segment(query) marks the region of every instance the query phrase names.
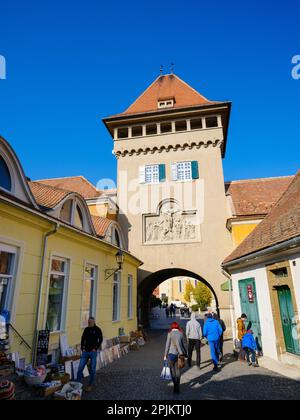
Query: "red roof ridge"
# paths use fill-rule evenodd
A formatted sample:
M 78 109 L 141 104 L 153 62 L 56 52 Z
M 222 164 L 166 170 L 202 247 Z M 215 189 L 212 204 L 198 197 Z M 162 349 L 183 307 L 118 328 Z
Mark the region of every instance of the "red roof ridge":
M 293 178 L 296 176 L 294 175 L 288 175 L 284 176 L 272 177 L 260 178 L 246 179 L 242 180 L 228 181 L 225 182 L 226 185 L 233 184 L 237 184 L 254 182 L 269 181 L 284 179 Z M 300 170 L 299 171 L 300 173 Z

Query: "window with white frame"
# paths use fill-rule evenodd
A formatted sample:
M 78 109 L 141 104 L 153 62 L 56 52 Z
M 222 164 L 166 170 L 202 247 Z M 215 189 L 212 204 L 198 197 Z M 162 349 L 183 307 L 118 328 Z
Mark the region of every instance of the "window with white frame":
M 183 162 L 177 164 L 177 176 L 178 180 L 191 180 L 192 178 L 192 167 L 191 162 Z
M 130 275 L 128 277 L 128 319 L 132 319 L 133 317 L 133 277 L 134 276 Z
M 66 305 L 68 284 L 69 264 L 69 260 L 57 257 L 53 257 L 51 261 L 51 266 L 49 287 L 48 298 L 48 304 L 46 326 L 47 329 L 52 332 L 56 332 L 63 331 L 65 327 L 66 309 Z
M 17 256 L 17 249 L 0 243 L 0 313 L 3 311 L 11 311 L 13 303 L 13 297 L 15 285 L 15 268 Z
M 121 274 L 118 272 L 114 274 L 113 287 L 113 312 L 112 316 L 113 322 L 117 322 L 120 321 L 121 307 Z
M 171 169 L 172 175 L 172 179 L 175 181 L 188 181 L 192 180 L 199 179 L 199 173 L 198 162 L 196 161 L 188 161 L 186 162 L 181 162 L 172 164 Z
M 170 108 L 174 107 L 174 99 L 170 99 L 166 100 L 159 100 L 158 103 L 158 107 L 159 109 Z
M 97 266 L 92 265 L 87 263 L 85 267 L 84 278 L 83 292 L 82 315 L 82 327 L 88 327 L 88 321 L 90 317 L 96 317 L 97 285 L 97 274 L 98 270 Z
M 145 182 L 149 184 L 159 183 L 159 165 L 149 165 L 145 167 Z
M 166 180 L 166 169 L 164 164 L 154 164 L 156 165 L 151 165 L 143 166 L 139 168 L 140 173 L 139 174 L 139 180 L 141 184 L 157 184 L 161 182 L 165 182 Z

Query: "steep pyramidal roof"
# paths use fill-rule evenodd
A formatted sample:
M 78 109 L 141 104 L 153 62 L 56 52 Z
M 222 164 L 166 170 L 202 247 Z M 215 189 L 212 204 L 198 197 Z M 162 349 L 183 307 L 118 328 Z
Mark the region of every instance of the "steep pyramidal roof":
M 286 191 L 269 214 L 254 230 L 236 249 L 224 262 L 224 264 L 228 263 L 245 256 L 250 255 L 256 252 L 296 237 L 300 235 L 300 170 Z
M 158 77 L 134 103 L 124 112 L 119 116 L 124 115 L 138 114 L 157 111 L 158 109 L 158 101 L 162 100 L 173 99 L 175 101 L 173 109 L 216 104 L 220 102 L 214 102 L 210 101 L 174 74 L 166 75 Z

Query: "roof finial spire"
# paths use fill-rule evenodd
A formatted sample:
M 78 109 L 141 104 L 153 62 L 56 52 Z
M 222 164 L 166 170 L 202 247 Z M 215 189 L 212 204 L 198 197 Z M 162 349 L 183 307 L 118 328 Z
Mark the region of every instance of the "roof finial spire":
M 172 61 L 171 66 L 170 73 L 173 74 L 174 74 L 174 71 L 175 65 Z
M 162 64 L 160 67 L 160 74 L 162 77 L 163 73 L 164 67 Z

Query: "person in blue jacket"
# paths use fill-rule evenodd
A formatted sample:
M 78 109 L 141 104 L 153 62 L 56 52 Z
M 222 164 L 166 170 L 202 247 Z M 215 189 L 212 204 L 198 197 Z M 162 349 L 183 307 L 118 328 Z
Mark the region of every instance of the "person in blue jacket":
M 223 333 L 222 327 L 218 321 L 214 319 L 212 314 L 208 314 L 207 316 L 207 320 L 204 326 L 203 335 L 208 341 L 210 347 L 211 355 L 214 366 L 214 371 L 218 371 L 219 367 L 220 345 L 220 339 Z
M 246 353 L 249 366 L 257 367 L 256 358 L 257 345 L 253 335 L 253 330 L 249 329 L 244 336 L 242 340 L 242 347 L 243 349 Z

